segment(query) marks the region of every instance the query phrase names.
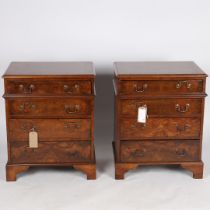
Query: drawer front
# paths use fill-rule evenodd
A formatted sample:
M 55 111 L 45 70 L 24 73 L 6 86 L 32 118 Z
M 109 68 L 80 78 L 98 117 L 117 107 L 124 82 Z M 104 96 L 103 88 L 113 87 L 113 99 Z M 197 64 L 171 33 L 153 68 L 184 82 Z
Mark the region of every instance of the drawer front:
M 31 95 L 60 95 L 89 95 L 93 92 L 92 91 L 91 81 L 79 81 L 75 80 L 57 81 L 43 80 L 24 79 L 20 80 L 6 80 L 6 90 L 5 90 L 7 94 Z
M 89 141 L 83 141 L 81 142 L 77 141 L 73 141 L 71 142 L 41 142 L 39 143 L 39 147 L 35 149 L 29 148 L 27 142 L 13 142 L 10 144 L 10 148 L 11 162 L 14 163 L 58 163 L 79 162 L 87 162 L 91 160 L 91 145 Z
M 162 141 L 158 141 L 154 140 L 156 141 L 122 141 L 121 144 L 121 161 L 130 162 L 168 162 L 191 161 L 199 161 L 199 141 L 197 140 L 192 140 L 184 141 L 180 140 Z
M 9 128 L 9 137 L 10 141 L 27 141 L 29 137 L 29 132 L 34 130 L 38 133 L 38 137 L 43 141 L 56 141 L 83 140 L 90 140 L 91 138 L 91 120 L 89 119 L 10 119 L 8 124 Z
M 120 105 L 121 115 L 127 117 L 132 117 L 137 118 L 137 113 L 138 107 L 145 105 L 147 106 L 147 112 L 149 117 L 152 116 L 177 116 L 181 117 L 190 116 L 200 116 L 202 108 L 201 107 L 202 103 L 202 99 L 181 99 L 177 98 L 175 99 L 154 99 L 130 100 L 124 99 L 126 100 L 120 100 Z
M 149 94 L 154 95 L 159 94 L 161 95 L 169 93 L 170 94 L 187 94 L 200 93 L 204 91 L 203 88 L 203 80 L 179 80 L 175 81 L 175 80 L 168 81 L 163 80 L 161 81 L 121 81 L 119 84 L 120 94 L 129 94 L 133 95 L 134 94 L 142 95 Z
M 121 119 L 120 124 L 120 139 L 147 139 L 151 138 L 162 139 L 178 138 L 183 139 L 199 139 L 200 137 L 200 119 L 198 118 L 148 118 L 145 124 L 137 122 L 137 119 Z
M 28 116 L 32 117 L 55 117 L 60 118 L 58 117 L 86 116 L 91 114 L 92 103 L 93 103 L 91 98 L 85 99 L 75 99 L 71 98 L 67 99 L 63 99 L 57 98 L 59 99 L 10 99 L 9 102 L 9 114 L 12 116 L 22 117 L 24 118 Z

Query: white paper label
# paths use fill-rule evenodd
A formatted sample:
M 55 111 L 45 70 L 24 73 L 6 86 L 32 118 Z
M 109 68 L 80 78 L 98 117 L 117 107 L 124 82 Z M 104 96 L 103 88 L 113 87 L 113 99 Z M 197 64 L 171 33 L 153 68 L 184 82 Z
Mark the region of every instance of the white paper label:
M 29 148 L 38 148 L 38 133 L 34 131 L 30 132 L 29 133 Z
M 147 107 L 145 104 L 144 106 L 138 107 L 138 115 L 137 122 L 142 123 L 146 123 L 147 113 Z

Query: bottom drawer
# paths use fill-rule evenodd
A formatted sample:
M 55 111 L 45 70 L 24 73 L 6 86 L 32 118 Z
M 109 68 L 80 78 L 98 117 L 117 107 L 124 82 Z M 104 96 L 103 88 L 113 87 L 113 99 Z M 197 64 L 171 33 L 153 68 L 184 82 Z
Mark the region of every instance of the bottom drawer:
M 152 141 L 132 141 L 128 140 L 130 141 L 121 141 L 121 149 L 120 153 L 121 161 L 124 162 L 169 162 L 192 161 L 198 161 L 199 159 L 199 140 L 187 140 L 181 141 L 183 140 L 157 141 L 158 140 Z
M 11 142 L 10 159 L 12 163 L 58 163 L 79 162 L 87 162 L 91 160 L 91 145 L 90 141 L 81 141 L 83 142 L 77 141 L 73 141 L 69 142 L 39 142 L 39 147 L 34 149 L 35 148 L 29 148 L 28 146 L 28 142 Z

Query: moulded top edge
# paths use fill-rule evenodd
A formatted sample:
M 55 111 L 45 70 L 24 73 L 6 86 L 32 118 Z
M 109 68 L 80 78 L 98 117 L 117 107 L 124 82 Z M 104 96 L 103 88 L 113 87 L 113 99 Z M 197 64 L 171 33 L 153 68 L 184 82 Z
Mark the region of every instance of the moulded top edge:
M 95 70 L 94 66 L 92 62 L 78 62 L 74 61 L 76 62 L 13 62 L 11 63 L 2 77 L 6 78 L 29 77 L 27 78 L 36 77 L 38 78 L 43 77 L 85 77 L 94 78 L 95 76 Z
M 150 62 L 116 62 L 114 63 L 115 71 L 115 75 L 120 78 L 131 77 L 141 77 L 145 76 L 158 77 L 168 77 L 181 76 L 192 77 L 198 76 L 203 77 L 207 77 L 208 75 L 202 70 L 192 61 L 171 61 L 165 62 L 157 61 L 154 61 Z

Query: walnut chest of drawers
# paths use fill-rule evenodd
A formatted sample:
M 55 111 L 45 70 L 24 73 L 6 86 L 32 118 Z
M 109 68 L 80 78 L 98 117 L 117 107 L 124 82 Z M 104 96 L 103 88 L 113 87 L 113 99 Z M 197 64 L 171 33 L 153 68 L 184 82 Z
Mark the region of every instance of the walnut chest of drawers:
M 94 140 L 94 82 L 95 76 L 93 64 L 90 62 L 12 62 L 3 76 L 5 84 L 5 92 L 4 96 L 6 105 L 7 135 L 8 149 L 8 162 L 6 168 L 7 181 L 15 181 L 17 174 L 26 170 L 32 166 L 71 166 L 87 174 L 87 179 L 96 179 Z M 38 147 L 34 148 L 29 146 L 29 134 L 32 132 L 38 135 Z
M 203 121 L 204 116 L 205 84 L 207 75 L 193 62 L 115 62 L 115 77 L 114 81 L 115 93 L 115 140 L 113 145 L 115 157 L 115 175 L 116 179 L 124 179 L 124 173 L 131 169 L 133 169 L 140 165 L 178 165 L 193 172 L 193 178 L 202 178 L 203 174 L 203 163 L 201 158 Z M 145 124 L 137 121 L 138 108 L 143 106 L 147 108 L 147 116 Z

